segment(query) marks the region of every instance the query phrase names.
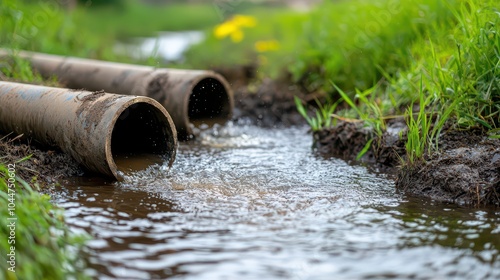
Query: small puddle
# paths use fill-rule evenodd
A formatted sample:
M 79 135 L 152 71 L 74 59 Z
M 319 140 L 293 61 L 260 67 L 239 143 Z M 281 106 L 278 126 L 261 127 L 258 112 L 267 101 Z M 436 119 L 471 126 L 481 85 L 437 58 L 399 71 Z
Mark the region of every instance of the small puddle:
M 306 128 L 265 129 L 249 125 L 230 123 L 203 131 L 197 141 L 181 143 L 174 166 L 170 169 L 158 165 L 127 177 L 126 182 L 109 184 L 92 178 L 83 178 L 66 182 L 54 197 L 55 202 L 65 209 L 66 218 L 72 230 L 90 232 L 95 239 L 88 242 L 84 252 L 88 255 L 92 275 L 100 279 L 320 279 L 500 279 L 500 211 L 493 209 L 474 209 L 436 203 L 426 200 L 404 198 L 395 192 L 393 182 L 381 175 L 370 173 L 364 167 L 347 165 L 343 160 L 318 158 L 311 150 L 311 137 Z
M 143 38 L 133 38 L 130 43 L 119 43 L 115 45 L 114 50 L 116 53 L 128 55 L 136 59 L 144 59 L 153 56 L 158 57 L 166 61 L 179 61 L 183 59 L 183 53 L 192 45 L 199 43 L 205 38 L 205 34 L 201 31 L 182 31 L 178 32 L 160 32 L 157 37 Z

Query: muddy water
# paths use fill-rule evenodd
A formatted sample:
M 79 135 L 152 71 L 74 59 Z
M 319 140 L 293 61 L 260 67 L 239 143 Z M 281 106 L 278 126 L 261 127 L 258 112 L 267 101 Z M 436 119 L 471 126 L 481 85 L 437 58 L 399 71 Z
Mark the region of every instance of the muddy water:
M 73 230 L 90 232 L 96 238 L 88 243 L 86 249 L 92 273 L 98 279 L 389 279 L 500 279 L 500 209 L 472 209 L 404 197 L 395 192 L 393 182 L 360 166 L 350 166 L 341 160 L 316 157 L 311 151 L 311 138 L 303 128 L 268 130 L 251 126 L 231 124 L 204 132 L 197 142 L 181 145 L 174 165 L 170 170 L 159 166 L 127 178 L 127 182 L 108 185 L 98 180 L 84 179 L 69 181 L 54 200 L 66 210 L 66 217 Z
M 159 155 L 149 154 L 135 154 L 131 155 L 123 154 L 118 154 L 113 157 L 118 170 L 126 175 L 132 175 L 135 171 L 146 170 L 150 165 L 160 164 L 164 161 L 163 156 Z

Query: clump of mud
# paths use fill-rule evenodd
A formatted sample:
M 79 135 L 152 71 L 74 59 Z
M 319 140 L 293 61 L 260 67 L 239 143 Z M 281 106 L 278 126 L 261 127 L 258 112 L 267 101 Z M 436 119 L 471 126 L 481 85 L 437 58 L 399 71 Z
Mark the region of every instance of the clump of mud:
M 35 177 L 37 182 L 43 185 L 48 185 L 56 183 L 63 178 L 75 176 L 81 176 L 85 173 L 80 165 L 68 155 L 58 150 L 51 149 L 39 148 L 20 137 L 4 136 L 0 135 L 0 162 L 7 164 L 16 164 L 16 175 L 25 180 L 30 181 Z M 27 157 L 28 159 L 22 160 Z
M 500 141 L 487 138 L 479 129 L 471 131 L 453 131 L 443 134 L 440 140 L 441 149 L 421 162 L 411 165 L 404 166 L 399 170 L 396 182 L 397 188 L 412 194 L 429 197 L 439 201 L 450 202 L 469 205 L 500 205 Z
M 265 127 L 274 127 L 278 125 L 285 126 L 304 124 L 305 120 L 298 114 L 294 101 L 294 96 L 304 98 L 305 94 L 301 92 L 297 86 L 287 82 L 268 79 L 264 79 L 259 85 L 254 88 L 251 86 L 242 86 L 235 89 L 235 102 L 234 119 L 250 119 L 257 125 Z
M 233 120 L 246 119 L 259 126 L 266 127 L 301 125 L 305 124 L 305 120 L 300 115 L 297 111 L 294 100 L 294 95 L 306 101 L 314 99 L 313 94 L 308 94 L 297 85 L 291 82 L 291 78 L 287 76 L 277 79 L 273 79 L 265 78 L 261 80 L 256 78 L 257 65 L 242 65 L 244 66 L 222 67 L 211 69 L 225 77 L 228 82 L 231 86 L 234 92 L 235 107 L 233 116 Z
M 363 123 L 353 122 L 339 121 L 335 127 L 315 132 L 313 134 L 315 146 L 319 154 L 342 158 L 346 160 L 352 160 L 356 158 L 358 154 L 362 151 L 368 141 L 375 136 L 371 129 L 364 127 Z M 372 148 L 363 156 L 363 161 L 374 162 L 374 152 Z
M 360 161 L 366 163 L 379 165 L 384 171 L 389 172 L 395 167 L 400 164 L 405 152 L 406 125 L 402 119 L 400 120 L 393 120 L 387 124 L 387 128 L 381 137 L 378 137 L 371 128 L 365 126 L 363 122 L 355 122 L 339 121 L 335 127 L 314 132 L 314 145 L 318 153 L 324 156 L 328 156 L 339 157 L 348 161 Z M 367 152 L 359 159 L 356 159 L 370 139 L 373 139 L 371 146 Z
M 405 143 L 407 142 L 407 126 L 405 121 L 401 118 L 390 120 L 387 124 L 387 128 L 384 132 L 381 138 L 376 140 L 372 146 L 374 147 L 376 163 L 381 165 L 392 171 L 397 167 L 400 166 L 405 159 L 406 155 Z

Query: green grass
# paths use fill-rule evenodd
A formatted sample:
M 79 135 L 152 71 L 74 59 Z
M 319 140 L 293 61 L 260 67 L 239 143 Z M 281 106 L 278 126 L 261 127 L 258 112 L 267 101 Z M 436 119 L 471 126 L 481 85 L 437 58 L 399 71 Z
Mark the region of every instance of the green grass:
M 0 71 L 5 76 L 17 81 L 30 82 L 35 82 L 39 83 L 43 81 L 42 77 L 36 73 L 32 71 L 31 66 L 28 61 L 25 60 L 16 56 L 12 56 L 12 61 L 2 63 Z
M 294 98 L 295 104 L 299 113 L 304 117 L 309 125 L 313 131 L 319 131 L 324 129 L 328 129 L 336 125 L 336 119 L 332 118 L 332 114 L 334 113 L 337 106 L 338 102 L 330 105 L 328 104 L 325 105 L 316 100 L 316 103 L 318 107 L 318 110 L 315 110 L 314 116 L 310 116 L 307 111 L 306 107 L 301 99 L 296 96 Z
M 446 22 L 452 16 L 442 1 L 427 0 L 409 1 L 399 1 L 377 0 L 371 1 L 359 0 L 345 1 L 325 2 L 312 12 L 305 24 L 294 61 L 289 68 L 296 81 L 302 84 L 311 91 L 323 90 L 330 93 L 336 92 L 328 81 L 331 81 L 348 92 L 354 92 L 355 87 L 363 91 L 370 88 L 384 76 L 380 68 L 391 75 L 403 68 L 407 67 L 410 61 L 410 47 L 430 25 Z
M 460 21 L 455 34 L 456 47 L 450 59 L 440 74 L 441 80 L 446 81 L 447 88 L 443 89 L 444 85 L 441 86 L 441 103 L 457 98 L 464 98 L 456 112 L 460 126 L 473 126 L 479 124 L 489 129 L 498 128 L 500 121 L 500 34 L 498 34 L 500 22 L 500 15 L 499 6 L 496 2 L 484 1 L 488 4 L 481 4 L 471 1 L 468 6 L 463 6 L 454 12 Z
M 49 279 L 91 279 L 83 274 L 85 266 L 81 259 L 79 251 L 86 237 L 73 235 L 64 223 L 62 211 L 51 204 L 49 196 L 40 194 L 36 191 L 26 182 L 15 175 L 15 163 L 5 165 L 0 163 L 0 212 L 0 257 L 1 279 L 24 279 L 28 280 Z M 15 257 L 15 263 L 8 263 L 11 257 Z M 16 225 L 11 231 L 12 222 Z M 14 218 L 17 220 L 7 220 L 7 218 Z
M 30 50 L 44 52 L 59 54 L 71 54 L 77 56 L 84 56 L 98 58 L 106 58 L 115 57 L 112 51 L 112 46 L 107 38 L 95 36 L 87 29 L 83 28 L 77 23 L 73 17 L 73 12 L 65 11 L 60 5 L 53 5 L 55 1 L 40 1 L 26 2 L 18 0 L 3 0 L 0 6 L 0 47 L 5 48 Z
M 374 128 L 379 135 L 384 129 L 384 123 L 388 115 L 405 115 L 408 124 L 407 159 L 410 164 L 423 159 L 425 154 L 436 151 L 439 146 L 439 135 L 447 121 L 452 129 L 466 129 L 479 126 L 484 128 L 492 138 L 499 138 L 500 112 L 500 38 L 498 32 L 500 21 L 499 4 L 495 1 L 464 0 L 459 2 L 441 0 L 435 6 L 420 0 L 422 5 L 416 5 L 421 11 L 433 16 L 425 20 L 425 24 L 410 15 L 407 21 L 393 23 L 386 26 L 385 35 L 374 35 L 369 43 L 378 44 L 377 51 L 384 52 L 379 54 L 368 51 L 367 53 L 375 59 L 372 66 L 361 62 L 361 66 L 369 74 L 357 73 L 353 67 L 337 65 L 339 69 L 332 72 L 327 69 L 312 72 L 330 76 L 336 91 L 352 109 L 336 113 L 361 119 Z M 393 40 L 388 34 L 394 34 L 394 29 L 416 31 L 401 46 L 400 58 L 393 60 L 388 56 L 394 55 Z M 328 65 L 327 60 L 336 56 L 352 64 L 364 59 L 363 53 L 357 61 L 345 55 L 345 49 L 351 45 L 343 41 L 339 46 L 335 46 L 329 56 L 322 55 L 321 65 Z M 317 76 L 319 83 L 323 85 L 325 78 Z M 419 112 L 412 111 L 415 104 L 419 106 Z M 342 77 L 353 78 L 352 83 Z M 381 42 L 382 38 L 389 42 Z M 353 30 L 351 26 L 346 30 Z
M 412 76 L 408 83 L 416 85 L 417 79 L 421 79 L 420 104 L 425 99 L 424 105 L 420 105 L 422 110 L 432 103 L 432 113 L 436 113 L 437 119 L 431 129 L 425 122 L 430 121 L 422 117 L 424 112 L 420 111 L 419 118 L 416 122 L 410 117 L 409 122 L 409 139 L 407 145 L 410 163 L 421 158 L 425 149 L 437 149 L 439 132 L 448 118 L 452 120 L 452 127 L 464 129 L 480 126 L 495 136 L 499 122 L 500 106 L 499 89 L 500 38 L 497 33 L 500 22 L 500 15 L 498 11 L 498 4 L 494 1 L 482 1 L 468 0 L 457 6 L 450 6 L 449 10 L 453 12 L 456 25 L 452 28 L 445 30 L 441 36 L 435 36 L 431 39 L 423 40 L 416 45 L 414 51 L 415 62 L 413 67 L 401 76 Z M 419 133 L 421 137 L 410 137 Z M 436 25 L 434 32 L 439 33 Z

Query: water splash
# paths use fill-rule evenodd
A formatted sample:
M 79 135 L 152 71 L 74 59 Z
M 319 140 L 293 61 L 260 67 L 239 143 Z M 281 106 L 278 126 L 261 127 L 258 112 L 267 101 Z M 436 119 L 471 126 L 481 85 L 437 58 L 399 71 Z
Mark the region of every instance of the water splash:
M 56 201 L 65 208 L 68 221 L 74 229 L 91 232 L 97 238 L 88 244 L 88 252 L 95 275 L 100 278 L 131 279 L 163 279 L 169 277 L 188 279 L 359 279 L 363 278 L 468 279 L 496 279 L 500 276 L 498 211 L 494 210 L 474 210 L 403 197 L 395 192 L 393 183 L 383 176 L 370 173 L 363 167 L 348 165 L 342 160 L 317 158 L 311 149 L 311 138 L 306 128 L 270 130 L 243 124 L 231 124 L 200 130 L 196 141 L 181 144 L 176 162 L 172 168 L 158 165 L 127 177 L 126 181 L 109 187 L 96 184 L 68 184 Z

